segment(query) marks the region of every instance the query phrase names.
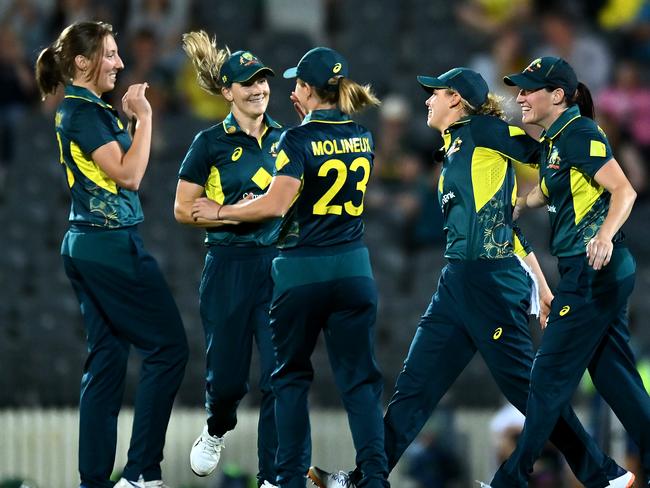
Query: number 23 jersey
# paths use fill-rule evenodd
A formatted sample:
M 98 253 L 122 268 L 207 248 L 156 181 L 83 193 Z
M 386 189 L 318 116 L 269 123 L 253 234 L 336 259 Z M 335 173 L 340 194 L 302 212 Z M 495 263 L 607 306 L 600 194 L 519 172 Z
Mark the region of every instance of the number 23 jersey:
M 301 189 L 285 219 L 280 239 L 280 247 L 287 248 L 301 246 L 330 246 L 354 241 L 362 238 L 364 227 L 362 219 L 364 197 L 373 164 L 374 144 L 369 130 L 353 121 L 350 117 L 337 109 L 329 110 L 315 110 L 305 117 L 302 124 L 285 132 L 279 141 L 274 176 L 288 176 L 302 180 Z

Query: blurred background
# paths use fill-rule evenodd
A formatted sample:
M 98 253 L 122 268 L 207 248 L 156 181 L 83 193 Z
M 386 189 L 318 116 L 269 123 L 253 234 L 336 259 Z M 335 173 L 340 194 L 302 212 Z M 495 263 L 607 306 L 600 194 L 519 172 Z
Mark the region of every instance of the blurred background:
M 167 439 L 165 477 L 176 486 L 245 487 L 255 470 L 256 361 L 251 368 L 251 392 L 242 403 L 242 422 L 232 435 L 228 474 L 196 483 L 185 465 L 190 443 L 203 425 L 204 341 L 198 310 L 198 285 L 205 251 L 202 231 L 176 224 L 172 210 L 178 167 L 196 132 L 219 122 L 229 111 L 223 100 L 201 91 L 180 46 L 181 33 L 202 28 L 233 50 L 249 49 L 275 70 L 269 113 L 285 126 L 299 123 L 288 98 L 293 84 L 280 75 L 312 47 L 323 44 L 337 49 L 350 60 L 352 80 L 371 84 L 384 103 L 381 108 L 363 114 L 357 119 L 373 130 L 376 146 L 375 169 L 366 196 L 366 235 L 380 292 L 376 352 L 385 376 L 385 401 L 389 398 L 419 318 L 427 306 L 444 262 L 440 210 L 434 193 L 440 168 L 432 154 L 442 144 L 439 136 L 426 126 L 425 93 L 414 80 L 417 74 L 437 75 L 455 66 L 469 66 L 481 72 L 494 92 L 502 96 L 511 123 L 520 124 L 514 91 L 501 83 L 503 75 L 522 70 L 533 57 L 551 54 L 565 57 L 594 94 L 598 122 L 608 135 L 615 155 L 640 196 L 624 229 L 638 262 L 637 285 L 629 307 L 633 346 L 642 372 L 650 386 L 650 203 L 648 199 L 648 166 L 650 162 L 650 2 L 646 0 L 456 0 L 137 0 L 0 0 L 0 487 L 19 486 L 62 487 L 76 484 L 76 409 L 80 377 L 86 352 L 79 306 L 64 273 L 58 247 L 68 225 L 69 195 L 59 160 L 52 123 L 57 97 L 40 102 L 32 74 L 36 56 L 66 25 L 79 20 L 102 20 L 113 24 L 125 68 L 108 100 L 116 106 L 129 84 L 146 81 L 155 119 L 153 149 L 148 171 L 140 192 L 147 220 L 140 227 L 148 249 L 157 258 L 171 286 L 185 322 L 192 353 Z M 466 487 L 477 477 L 488 478 L 521 430 L 521 418 L 505 404 L 481 359 L 477 357 L 466 369 L 393 476 L 393 487 Z M 315 461 L 325 460 L 325 468 L 348 469 L 353 463 L 350 437 L 324 349 L 320 345 L 312 358 L 317 375 L 312 390 Z M 574 399 L 588 428 L 620 463 L 635 469 L 636 453 L 607 407 L 602 404 L 587 378 Z M 554 259 L 548 253 L 546 211 L 524 214 L 521 224 L 552 284 L 557 282 Z M 550 449 L 538 467 L 534 486 L 576 486 L 557 454 Z M 129 408 L 134 398 L 138 359 L 134 353 L 121 424 L 120 457 L 126 451 Z M 522 188 L 535 183 L 535 173 L 521 171 Z M 530 321 L 535 340 L 539 340 L 539 325 Z

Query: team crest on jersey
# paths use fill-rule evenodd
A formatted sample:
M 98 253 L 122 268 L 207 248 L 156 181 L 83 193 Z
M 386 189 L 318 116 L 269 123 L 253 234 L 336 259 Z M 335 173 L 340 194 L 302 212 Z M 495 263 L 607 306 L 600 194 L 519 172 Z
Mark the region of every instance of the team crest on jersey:
M 462 144 L 462 140 L 458 136 L 453 142 L 449 148 L 446 153 L 447 157 L 459 150 Z
M 244 52 L 240 57 L 239 61 L 241 65 L 246 66 L 248 66 L 254 64 L 259 63 L 258 59 L 251 53 L 249 52 Z
M 274 142 L 271 146 L 269 152 L 273 157 L 277 157 L 277 152 L 278 142 Z
M 547 159 L 547 168 L 556 170 L 560 169 L 560 166 L 561 158 L 559 155 L 559 151 L 557 147 L 553 147 L 549 156 Z
M 534 60 L 525 68 L 524 72 L 532 72 L 541 69 L 542 62 L 541 58 L 538 58 Z

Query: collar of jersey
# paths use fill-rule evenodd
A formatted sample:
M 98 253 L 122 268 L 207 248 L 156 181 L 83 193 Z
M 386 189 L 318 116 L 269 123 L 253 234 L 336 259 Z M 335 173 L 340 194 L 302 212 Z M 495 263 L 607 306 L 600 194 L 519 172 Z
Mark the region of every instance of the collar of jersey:
M 302 122 L 302 125 L 312 122 L 327 123 L 333 123 L 335 124 L 352 122 L 351 117 L 338 109 L 323 109 L 319 110 L 314 110 L 305 116 Z
M 445 128 L 445 133 L 449 133 L 452 128 L 456 128 L 458 126 L 466 124 L 470 122 L 471 116 L 465 116 L 451 124 L 446 130 Z
M 232 112 L 223 120 L 223 125 L 224 129 L 227 134 L 233 134 L 239 132 L 243 132 Z M 271 118 L 268 114 L 264 113 L 264 118 L 266 126 L 270 128 L 281 128 L 282 126 Z
M 106 103 L 100 98 L 86 88 L 70 84 L 65 86 L 64 95 L 65 98 L 73 98 L 82 99 L 89 102 L 98 104 L 104 108 L 113 109 L 111 105 Z
M 576 104 L 566 109 L 555 122 L 551 125 L 547 131 L 542 132 L 541 137 L 543 139 L 553 139 L 565 128 L 572 122 L 576 119 L 580 117 L 580 113 L 579 108 Z

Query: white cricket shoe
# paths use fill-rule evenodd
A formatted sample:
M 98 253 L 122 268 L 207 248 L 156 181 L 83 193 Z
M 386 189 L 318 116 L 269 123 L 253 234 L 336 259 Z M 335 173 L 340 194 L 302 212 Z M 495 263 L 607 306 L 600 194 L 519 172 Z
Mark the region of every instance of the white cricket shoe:
M 330 473 L 315 466 L 311 466 L 308 471 L 308 476 L 312 483 L 319 488 L 354 488 L 354 485 L 347 472 L 341 471 L 337 473 L 332 472 Z
M 608 488 L 631 488 L 634 486 L 635 476 L 632 472 L 627 471 L 624 475 L 621 476 L 609 481 Z
M 190 456 L 190 465 L 193 472 L 198 476 L 202 477 L 210 475 L 216 468 L 220 458 L 221 451 L 224 446 L 224 437 L 213 436 L 209 434 L 207 424 L 203 430 L 201 435 L 195 441 L 191 449 Z
M 114 488 L 170 488 L 164 484 L 162 480 L 145 481 L 141 475 L 137 481 L 131 481 L 121 478 L 114 486 Z

